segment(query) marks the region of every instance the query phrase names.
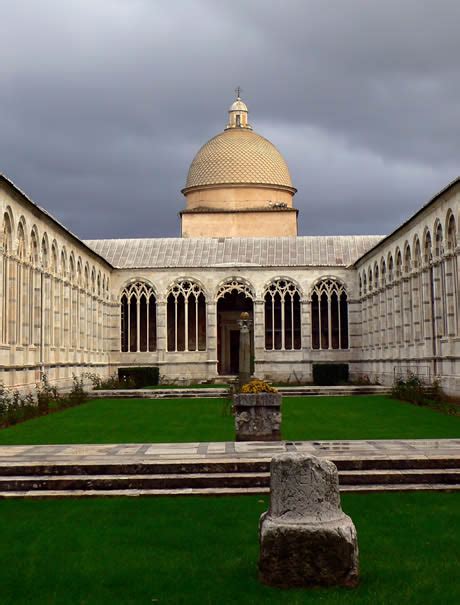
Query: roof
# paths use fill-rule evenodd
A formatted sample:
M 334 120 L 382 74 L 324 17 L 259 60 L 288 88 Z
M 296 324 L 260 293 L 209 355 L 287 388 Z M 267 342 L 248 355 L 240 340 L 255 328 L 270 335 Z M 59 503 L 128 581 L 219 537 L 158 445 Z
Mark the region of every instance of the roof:
M 214 185 L 237 184 L 254 184 L 269 185 L 293 189 L 292 183 L 288 167 L 282 155 L 270 141 L 246 128 L 231 128 L 210 139 L 198 152 L 193 160 L 189 170 L 185 189 Z
M 34 210 L 42 214 L 46 217 L 57 227 L 68 235 L 76 244 L 86 248 L 88 253 L 99 256 L 100 261 L 110 264 L 104 257 L 100 255 L 92 248 L 87 246 L 88 245 L 66 227 L 46 210 L 38 205 L 30 198 L 9 179 L 4 174 L 0 173 L 0 184 L 4 184 L 23 200 L 27 204 Z
M 442 197 L 443 195 L 447 193 L 456 186 L 460 184 L 460 175 L 442 189 L 419 209 L 387 236 L 383 237 L 364 253 L 355 260 L 355 264 L 363 260 L 376 249 L 377 249 L 379 245 L 384 244 L 404 229 L 416 218 Z
M 86 240 L 86 244 L 115 267 L 124 269 L 141 268 L 168 268 L 241 266 L 280 267 L 294 267 L 317 266 L 345 267 L 351 265 L 368 250 L 382 240 L 383 236 L 313 236 L 257 238 L 174 238 Z

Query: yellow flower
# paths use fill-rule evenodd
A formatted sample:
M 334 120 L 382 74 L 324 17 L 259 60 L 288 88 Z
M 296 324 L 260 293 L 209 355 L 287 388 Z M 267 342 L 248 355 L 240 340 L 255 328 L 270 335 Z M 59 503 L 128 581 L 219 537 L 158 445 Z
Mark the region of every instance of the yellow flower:
M 241 393 L 275 393 L 278 391 L 266 382 L 262 380 L 258 379 L 253 379 L 248 383 L 242 386 Z

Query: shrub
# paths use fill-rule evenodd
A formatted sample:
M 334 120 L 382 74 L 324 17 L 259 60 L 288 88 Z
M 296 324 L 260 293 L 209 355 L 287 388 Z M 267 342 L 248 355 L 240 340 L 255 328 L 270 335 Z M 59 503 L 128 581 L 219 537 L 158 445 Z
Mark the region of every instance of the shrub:
M 135 367 L 131 368 L 118 368 L 118 376 L 120 380 L 132 380 L 134 384 L 134 388 L 142 388 L 150 386 L 155 386 L 159 384 L 159 367 Z
M 241 389 L 241 393 L 275 393 L 278 391 L 273 387 L 266 382 L 262 380 L 258 379 L 253 379 L 248 383 L 244 384 Z
M 84 402 L 88 399 L 88 395 L 84 389 L 84 380 L 83 375 L 80 379 L 75 375 L 73 375 L 73 384 L 67 400 L 68 405 L 73 406 L 78 405 Z
M 395 398 L 413 403 L 419 405 L 427 405 L 441 399 L 441 391 L 439 386 L 439 382 L 435 380 L 433 383 L 423 381 L 416 375 L 412 373 L 408 373 L 407 377 L 400 377 L 395 379 L 392 389 L 392 396 Z
M 124 377 L 120 378 L 116 373 L 106 378 L 102 378 L 102 377 L 95 373 L 86 373 L 85 375 L 90 379 L 92 383 L 93 389 L 98 390 L 109 390 L 132 389 L 136 388 L 136 385 L 134 379 L 130 377 Z
M 44 415 L 54 411 L 70 406 L 78 405 L 85 402 L 87 398 L 87 394 L 84 390 L 83 385 L 83 378 L 73 377 L 73 385 L 69 394 L 65 396 L 59 394 L 56 387 L 50 384 L 46 375 L 43 375 L 42 379 L 35 387 L 35 394 L 31 393 L 22 394 L 16 390 L 9 390 L 0 383 L 0 427 L 10 426 L 37 416 Z
M 348 382 L 349 376 L 349 368 L 348 364 L 332 363 L 313 363 L 313 380 L 315 385 L 328 386 L 338 385 L 339 384 Z
M 59 402 L 60 396 L 57 389 L 54 385 L 50 385 L 47 375 L 44 373 L 39 383 L 36 384 L 36 394 L 38 409 L 40 413 L 45 414 L 49 411 L 50 406 Z

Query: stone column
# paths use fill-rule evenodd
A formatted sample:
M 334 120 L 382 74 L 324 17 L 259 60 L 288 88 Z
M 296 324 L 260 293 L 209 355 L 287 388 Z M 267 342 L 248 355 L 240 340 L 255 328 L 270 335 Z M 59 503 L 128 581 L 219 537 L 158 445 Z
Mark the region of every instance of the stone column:
M 245 384 L 249 382 L 251 375 L 251 346 L 250 339 L 251 321 L 247 312 L 242 312 L 238 322 L 240 329 L 239 360 L 239 384 L 240 388 Z
M 364 293 L 361 303 L 362 319 L 362 346 L 365 350 L 368 346 L 368 336 L 367 313 L 367 295 L 368 294 Z
M 363 346 L 363 326 L 362 303 L 359 299 L 349 299 L 348 304 L 348 328 L 349 350 L 353 349 L 361 358 L 361 354 Z
M 450 251 L 445 255 L 446 297 L 447 319 L 447 325 L 448 329 L 447 334 L 450 338 L 456 336 L 456 316 L 458 312 L 456 308 L 456 287 L 454 271 L 455 267 L 455 255 Z
M 412 311 L 412 298 L 410 290 L 411 284 L 410 277 L 406 274 L 402 279 L 402 290 L 403 294 L 402 299 L 403 312 L 402 323 L 402 342 L 406 347 L 411 341 L 412 323 L 411 319 Z
M 218 358 L 217 345 L 217 304 L 214 300 L 206 303 L 206 336 L 207 358 L 209 362 L 213 362 L 214 366 L 208 368 L 208 371 L 217 376 L 217 362 Z
M 311 299 L 301 300 L 301 343 L 302 349 L 310 351 L 312 344 L 311 339 Z
M 390 348 L 393 348 L 394 344 L 394 310 L 394 304 L 393 287 L 392 283 L 386 285 L 387 314 L 387 342 Z
M 167 306 L 166 301 L 162 300 L 158 300 L 156 304 L 157 308 L 157 348 L 159 361 L 164 359 L 164 355 L 167 350 L 167 323 L 166 318 Z
M 412 279 L 413 305 L 413 336 L 414 342 L 419 342 L 421 337 L 421 324 L 422 316 L 421 301 L 420 280 L 420 268 L 417 267 L 412 274 Z
M 425 265 L 422 270 L 423 307 L 423 319 L 424 325 L 423 329 L 425 344 L 425 356 L 429 358 L 433 353 L 433 341 L 434 343 L 433 334 L 434 329 L 433 316 L 433 284 L 431 280 L 432 272 L 432 267 L 429 265 Z M 433 372 L 433 363 L 431 368 Z
M 264 304 L 264 300 L 254 300 L 253 306 L 254 312 L 253 330 L 254 338 L 255 371 L 257 374 L 257 362 L 260 362 L 264 360 L 265 344 L 265 327 Z M 263 374 L 263 363 L 261 367 Z
M 341 509 L 337 468 L 331 461 L 297 453 L 278 454 L 271 460 L 271 486 L 270 509 L 261 516 L 259 529 L 260 545 L 259 572 L 261 581 L 271 586 L 282 587 L 357 586 L 359 577 L 358 547 L 356 530 L 352 521 Z

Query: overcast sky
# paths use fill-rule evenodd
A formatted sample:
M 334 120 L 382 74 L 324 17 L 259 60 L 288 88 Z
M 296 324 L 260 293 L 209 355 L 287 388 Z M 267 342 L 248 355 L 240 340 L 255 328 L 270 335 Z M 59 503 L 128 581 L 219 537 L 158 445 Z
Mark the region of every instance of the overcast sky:
M 188 168 L 199 147 L 224 128 L 236 85 L 241 85 L 254 130 L 271 140 L 286 158 L 297 193 L 294 199 L 299 211 L 299 234 L 387 234 L 460 173 L 460 0 L 231 0 L 0 0 L 0 171 L 82 238 L 178 236 L 179 228 L 178 211 L 185 205 L 180 190 L 184 185 Z

